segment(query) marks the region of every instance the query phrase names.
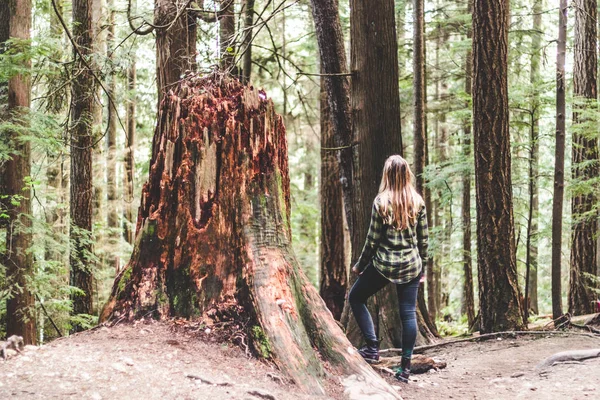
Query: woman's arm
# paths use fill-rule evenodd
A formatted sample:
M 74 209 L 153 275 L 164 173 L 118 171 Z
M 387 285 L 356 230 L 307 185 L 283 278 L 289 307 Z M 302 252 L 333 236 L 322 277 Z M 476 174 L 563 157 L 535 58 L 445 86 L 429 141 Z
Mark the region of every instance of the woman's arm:
M 359 258 L 353 269 L 356 273 L 361 273 L 366 267 L 371 260 L 379 244 L 382 232 L 383 224 L 382 218 L 377 210 L 375 201 L 373 204 L 370 224 L 366 240 Z
M 428 234 L 427 213 L 424 205 L 418 215 L 417 225 L 416 229 L 417 239 L 417 245 L 420 256 L 422 260 L 423 270 L 423 276 L 426 272 L 426 267 L 428 259 Z

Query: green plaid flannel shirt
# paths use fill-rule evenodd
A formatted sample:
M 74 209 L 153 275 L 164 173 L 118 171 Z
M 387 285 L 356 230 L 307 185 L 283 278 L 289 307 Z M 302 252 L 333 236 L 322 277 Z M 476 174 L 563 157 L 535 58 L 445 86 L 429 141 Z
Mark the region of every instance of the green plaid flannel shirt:
M 357 269 L 361 272 L 372 262 L 379 272 L 390 281 L 397 284 L 406 283 L 417 277 L 422 270 L 425 274 L 425 266 L 427 262 L 428 238 L 428 226 L 425 205 L 421 208 L 418 214 L 416 226 L 410 226 L 406 229 L 400 230 L 384 223 L 383 219 L 378 211 L 376 198 L 373 204 L 370 226 L 361 255 L 356 265 Z

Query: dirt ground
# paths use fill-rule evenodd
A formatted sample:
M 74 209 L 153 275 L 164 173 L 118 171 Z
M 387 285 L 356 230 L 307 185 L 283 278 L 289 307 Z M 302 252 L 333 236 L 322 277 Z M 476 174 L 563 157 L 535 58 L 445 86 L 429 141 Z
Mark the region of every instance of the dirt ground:
M 489 400 L 512 399 L 600 399 L 600 358 L 595 358 L 576 363 L 558 364 L 541 373 L 536 369 L 536 365 L 548 357 L 556 353 L 569 350 L 590 349 L 600 349 L 600 337 L 554 335 L 541 337 L 523 336 L 515 339 L 490 340 L 479 343 L 466 343 L 451 345 L 425 352 L 429 357 L 442 360 L 448 364 L 446 369 L 413 376 L 412 384 L 402 387 L 401 393 L 404 399 L 482 399 Z
M 0 399 L 178 399 L 239 400 L 274 399 L 307 400 L 314 397 L 302 394 L 272 366 L 247 357 L 241 349 L 227 345 L 207 342 L 189 334 L 174 331 L 169 323 L 141 323 L 134 325 L 120 325 L 110 328 L 101 328 L 55 341 L 36 350 L 30 348 L 0 364 Z M 556 365 L 541 375 L 534 367 L 548 356 L 564 350 L 600 348 L 600 338 L 583 336 L 550 337 L 532 338 L 527 337 L 473 343 L 455 344 L 427 352 L 428 356 L 447 362 L 447 369 L 414 376 L 408 385 L 400 385 L 388 376 L 389 382 L 394 385 L 405 399 L 600 399 L 600 358 L 592 359 L 576 364 Z M 343 398 L 340 387 L 330 385 L 332 399 Z

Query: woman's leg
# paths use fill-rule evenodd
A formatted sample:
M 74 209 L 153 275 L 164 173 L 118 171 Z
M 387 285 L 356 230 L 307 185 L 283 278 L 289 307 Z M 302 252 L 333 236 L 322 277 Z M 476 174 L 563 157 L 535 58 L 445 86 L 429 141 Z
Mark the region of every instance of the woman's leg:
M 389 281 L 379 273 L 373 265 L 369 265 L 359 277 L 351 289 L 349 295 L 348 300 L 358 325 L 367 342 L 377 342 L 377 337 L 375 333 L 372 319 L 366 305 L 368 298 L 383 288 Z
M 420 283 L 421 273 L 416 278 L 405 284 L 397 285 L 397 290 L 399 302 L 399 308 L 402 325 L 402 356 L 409 359 L 411 358 L 417 335 L 417 322 L 416 311 L 417 295 Z

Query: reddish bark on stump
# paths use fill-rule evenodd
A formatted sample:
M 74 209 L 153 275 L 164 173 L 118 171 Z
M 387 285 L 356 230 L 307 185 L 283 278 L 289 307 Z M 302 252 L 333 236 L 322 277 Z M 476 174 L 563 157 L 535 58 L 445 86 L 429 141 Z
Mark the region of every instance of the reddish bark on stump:
M 243 309 L 252 327 L 255 348 L 265 356 L 271 357 L 306 393 L 323 394 L 322 382 L 326 374 L 322 362 L 326 361 L 336 373 L 347 376 L 345 384 L 349 393 L 360 387 L 360 392 L 390 398 L 400 398 L 355 352 L 314 288 L 302 272 L 290 248 L 290 198 L 286 138 L 282 118 L 275 113 L 273 103 L 266 99 L 265 93 L 226 78 L 216 76 L 211 78 L 192 78 L 181 82 L 176 90 L 168 93 L 161 104 L 154 141 L 149 180 L 144 186 L 138 218 L 134 251 L 129 264 L 115 280 L 111 297 L 100 319 L 134 319 L 149 315 L 159 318 L 197 316 L 216 306 L 234 306 Z

